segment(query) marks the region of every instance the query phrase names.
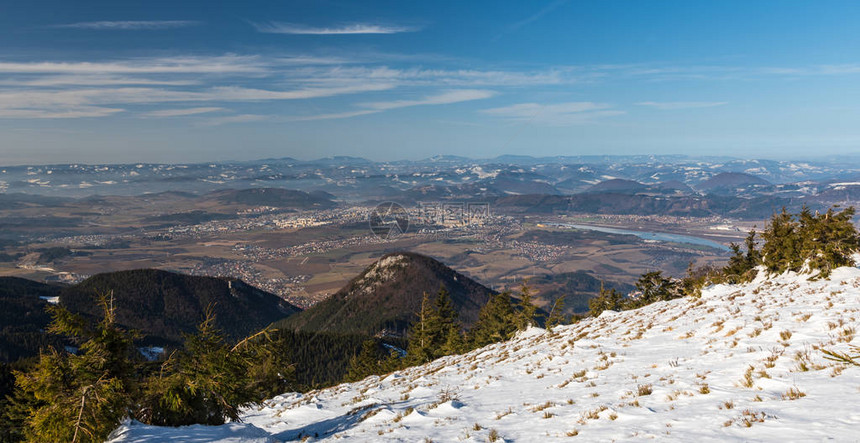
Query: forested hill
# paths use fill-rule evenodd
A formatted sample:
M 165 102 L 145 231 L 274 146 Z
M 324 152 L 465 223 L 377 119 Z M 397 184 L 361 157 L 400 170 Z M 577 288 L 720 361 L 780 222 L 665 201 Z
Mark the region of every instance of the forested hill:
M 278 323 L 278 326 L 307 331 L 318 331 L 375 334 L 384 329 L 403 333 L 410 322 L 414 321 L 420 308 L 423 292 L 435 295 L 442 286 L 448 291 L 453 305 L 459 314 L 459 320 L 465 328 L 476 322 L 480 310 L 494 291 L 455 271 L 435 259 L 415 253 L 399 252 L 386 255 L 365 270 L 332 296 L 303 312 Z
M 40 348 L 50 344 L 57 345 L 61 340 L 45 335 L 44 330 L 50 321 L 49 315 L 45 309 L 48 303 L 45 299 L 57 296 L 61 287 L 14 277 L 0 277 L 0 362 L 11 362 L 23 357 L 36 355 Z
M 60 290 L 60 303 L 72 311 L 87 314 L 97 318 L 102 314 L 94 297 L 113 291 L 117 320 L 123 326 L 141 331 L 144 335 L 144 342 L 172 344 L 181 344 L 182 333 L 193 332 L 199 322 L 203 319 L 205 310 L 211 305 L 215 315 L 215 324 L 230 340 L 238 340 L 276 321 L 300 311 L 300 309 L 272 294 L 253 287 L 235 279 L 193 276 L 159 270 L 144 269 L 98 274 L 77 285 Z

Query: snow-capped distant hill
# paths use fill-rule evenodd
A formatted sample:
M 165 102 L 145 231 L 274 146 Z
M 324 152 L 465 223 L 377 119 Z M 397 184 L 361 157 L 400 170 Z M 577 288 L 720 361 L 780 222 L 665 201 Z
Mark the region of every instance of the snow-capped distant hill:
M 846 352 L 850 343 L 857 344 L 856 331 L 860 317 L 860 269 L 840 268 L 827 280 L 808 281 L 805 276 L 785 275 L 737 286 L 720 285 L 706 289 L 701 297 L 656 303 L 634 311 L 612 312 L 549 332 L 533 328 L 507 342 L 491 345 L 464 355 L 452 356 L 386 376 L 303 394 L 285 394 L 243 413 L 245 423 L 213 427 L 157 428 L 134 423 L 119 427 L 113 441 L 287 441 L 310 437 L 310 441 L 349 438 L 354 440 L 449 441 L 545 441 L 578 438 L 588 441 L 651 439 L 678 441 L 803 441 L 818 440 L 857 441 L 860 423 L 860 367 L 849 367 L 824 359 L 821 348 Z

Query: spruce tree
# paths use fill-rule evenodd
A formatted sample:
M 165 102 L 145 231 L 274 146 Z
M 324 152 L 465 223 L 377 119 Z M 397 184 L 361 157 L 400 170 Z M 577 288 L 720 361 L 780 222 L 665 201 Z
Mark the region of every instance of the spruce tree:
M 353 382 L 361 380 L 372 374 L 380 374 L 382 368 L 378 356 L 377 344 L 375 340 L 370 339 L 363 342 L 361 350 L 358 355 L 352 357 L 350 360 L 347 373 L 343 379 L 347 382 Z
M 434 354 L 433 349 L 435 334 L 438 324 L 437 317 L 437 313 L 430 300 L 429 295 L 425 292 L 422 296 L 421 306 L 417 316 L 417 321 L 410 327 L 407 354 L 407 359 L 410 364 L 417 365 L 425 363 L 432 360 Z
M 445 341 L 440 350 L 440 356 L 459 354 L 466 350 L 466 344 L 462 333 L 458 325 L 451 325 L 448 329 L 445 335 Z
M 509 292 L 504 292 L 491 296 L 487 303 L 480 311 L 478 320 L 475 324 L 470 332 L 471 340 L 471 347 L 476 348 L 493 343 L 506 340 L 512 337 L 517 330 L 517 326 L 515 320 L 515 312 L 511 304 Z
M 761 250 L 762 262 L 770 274 L 780 274 L 787 271 L 799 271 L 803 263 L 800 250 L 801 242 L 799 231 L 799 225 L 791 214 L 783 207 L 781 212 L 773 215 L 769 224 L 762 233 L 764 243 Z M 803 211 L 809 211 L 805 207 Z
M 777 274 L 788 271 L 799 272 L 804 269 L 813 272 L 818 272 L 817 277 L 828 277 L 835 267 L 853 265 L 852 255 L 860 250 L 860 237 L 852 221 L 855 213 L 854 207 L 850 207 L 838 212 L 831 208 L 823 214 L 813 212 L 805 206 L 797 216 L 790 215 L 783 207 L 782 212 L 773 216 L 769 225 L 762 235 L 765 241 L 761 251 L 763 263 L 771 274 Z
M 589 300 L 590 315 L 593 317 L 598 317 L 604 310 L 620 311 L 625 308 L 624 296 L 615 289 L 614 288 L 606 289 L 602 280 L 598 296 Z
M 548 317 L 546 323 L 546 328 L 549 332 L 553 332 L 553 328 L 564 323 L 565 317 L 563 313 L 565 296 L 561 296 L 554 301 Z
M 459 344 L 460 327 L 457 318 L 457 312 L 454 308 L 446 289 L 442 287 L 431 304 L 428 293 L 423 294 L 421 308 L 416 322 L 410 329 L 407 361 L 413 365 L 422 364 L 442 356 L 458 352 Z
M 683 296 L 677 283 L 668 278 L 662 276 L 662 271 L 652 271 L 643 274 L 635 284 L 636 288 L 641 292 L 641 297 L 632 304 L 631 307 L 641 307 L 659 301 L 666 301 Z
M 53 318 L 48 332 L 69 336 L 81 344 L 77 355 L 51 348 L 41 354 L 39 362 L 31 371 L 16 373 L 16 385 L 22 392 L 21 398 L 29 397 L 30 401 L 24 432 L 27 439 L 33 441 L 49 441 L 100 442 L 129 415 L 138 386 L 135 365 L 139 355 L 133 344 L 134 335 L 120 328 L 115 321 L 112 293 L 99 299 L 104 314 L 101 322 L 93 326 L 80 316 L 71 313 L 61 306 L 48 307 Z
M 288 354 L 278 347 L 271 334 L 274 330 L 265 329 L 241 341 L 232 348 L 231 352 L 241 355 L 244 360 L 249 363 L 248 372 L 248 382 L 247 389 L 250 397 L 257 400 L 268 398 L 296 389 L 295 365 L 288 358 Z
M 525 280 L 520 287 L 520 299 L 518 305 L 518 310 L 515 315 L 515 322 L 518 330 L 524 330 L 536 324 L 536 319 L 535 321 L 537 307 L 532 302 L 532 291 Z
M 761 262 L 761 254 L 756 248 L 756 232 L 752 229 L 745 239 L 745 251 L 742 251 L 739 245 L 732 243 L 729 247 L 733 250 L 733 254 L 728 263 L 722 272 L 728 283 L 740 283 L 750 281 L 755 278 L 756 273 L 755 269 Z
M 855 211 L 852 206 L 836 213 L 832 207 L 825 214 L 801 214 L 802 251 L 810 270 L 819 272 L 818 277 L 827 277 L 836 267 L 853 265 L 852 254 L 860 250 L 860 238 L 852 221 Z
M 385 374 L 393 372 L 402 369 L 404 366 L 404 359 L 400 352 L 396 349 L 390 349 L 389 354 L 387 358 L 381 362 L 380 374 Z
M 434 302 L 435 313 L 438 320 L 438 331 L 440 336 L 438 342 L 440 343 L 446 340 L 450 330 L 455 330 L 459 331 L 458 314 L 451 301 L 449 293 L 446 288 L 441 286 Z
M 220 425 L 226 420 L 239 421 L 239 408 L 260 400 L 254 387 L 253 373 L 254 357 L 242 348 L 229 347 L 220 331 L 214 327 L 214 316 L 210 307 L 196 334 L 186 336 L 184 348 L 171 354 L 163 364 L 160 373 L 148 379 L 142 407 L 138 415 L 139 420 L 148 424 L 175 426 L 195 424 Z
M 753 269 L 761 264 L 761 252 L 757 248 L 757 243 L 756 238 L 757 232 L 752 228 L 745 239 L 745 247 L 746 251 L 745 258 L 745 264 L 747 269 Z

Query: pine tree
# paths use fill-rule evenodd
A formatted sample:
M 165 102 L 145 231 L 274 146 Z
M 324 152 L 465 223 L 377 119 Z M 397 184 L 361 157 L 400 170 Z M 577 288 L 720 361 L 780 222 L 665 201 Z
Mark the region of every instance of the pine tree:
M 623 296 L 614 288 L 606 289 L 602 280 L 598 296 L 589 300 L 590 315 L 593 317 L 598 317 L 604 310 L 620 311 L 625 308 L 625 301 Z
M 733 254 L 727 265 L 723 270 L 723 274 L 728 283 L 737 283 L 748 282 L 755 278 L 756 273 L 755 269 L 761 262 L 761 254 L 756 248 L 755 231 L 752 229 L 745 239 L 745 251 L 742 251 L 739 245 L 732 243 L 730 246 L 733 252 Z
M 790 215 L 783 207 L 782 212 L 773 216 L 770 224 L 762 235 L 765 241 L 762 250 L 762 260 L 769 273 L 776 274 L 788 271 L 800 272 L 805 269 L 811 272 L 818 272 L 817 277 L 827 277 L 835 267 L 853 265 L 852 254 L 860 250 L 860 237 L 852 221 L 855 211 L 853 207 L 837 212 L 832 208 L 823 214 L 813 212 L 805 206 L 797 216 Z
M 799 271 L 803 263 L 800 250 L 801 240 L 799 233 L 799 225 L 791 214 L 783 207 L 781 212 L 773 215 L 769 224 L 762 233 L 764 243 L 761 250 L 762 262 L 770 274 L 780 274 L 787 271 Z M 803 211 L 809 211 L 805 207 Z
M 440 350 L 440 356 L 459 354 L 466 350 L 466 344 L 462 333 L 458 325 L 451 325 L 447 331 L 445 337 L 445 342 Z
M 171 354 L 163 364 L 160 373 L 149 378 L 141 410 L 137 416 L 140 421 L 150 424 L 174 426 L 196 424 L 220 425 L 226 420 L 239 421 L 238 411 L 241 407 L 252 404 L 259 399 L 252 380 L 254 363 L 252 356 L 242 349 L 229 347 L 221 333 L 214 326 L 214 316 L 210 307 L 196 334 L 186 337 L 184 348 Z
M 422 296 L 421 306 L 416 323 L 410 328 L 407 355 L 408 362 L 413 365 L 423 364 L 433 359 L 434 332 L 438 324 L 437 320 L 437 314 L 430 301 L 429 295 L 425 292 Z
M 555 300 L 553 304 L 546 322 L 546 328 L 549 332 L 553 332 L 553 328 L 564 323 L 565 318 L 563 313 L 565 296 L 561 296 Z
M 344 378 L 345 382 L 353 382 L 361 380 L 370 375 L 382 373 L 382 366 L 378 356 L 377 344 L 375 340 L 371 339 L 363 342 L 361 350 L 358 355 L 354 356 L 350 359 L 348 370 Z
M 536 321 L 535 319 L 537 307 L 532 302 L 532 297 L 531 288 L 528 286 L 527 281 L 523 281 L 520 290 L 520 300 L 518 304 L 518 310 L 515 315 L 515 322 L 518 330 L 524 330 L 531 326 L 535 325 Z
M 389 349 L 389 354 L 387 358 L 381 362 L 381 368 L 379 374 L 385 374 L 390 373 L 402 369 L 404 366 L 404 359 L 400 352 L 396 349 Z
M 438 325 L 440 342 L 447 338 L 449 331 L 454 330 L 459 331 L 458 314 L 451 301 L 449 293 L 446 288 L 441 286 L 434 302 L 435 313 L 439 323 Z
M 831 207 L 826 213 L 813 215 L 809 213 L 801 214 L 802 252 L 810 269 L 819 271 L 818 277 L 827 277 L 836 267 L 853 265 L 852 254 L 860 250 L 860 238 L 852 221 L 855 211 L 853 206 L 837 213 Z
M 471 347 L 476 348 L 493 343 L 506 340 L 512 337 L 517 330 L 517 326 L 515 320 L 515 312 L 511 304 L 509 293 L 505 292 L 491 296 L 486 305 L 480 310 L 478 320 L 475 324 L 470 332 L 471 340 Z
M 761 252 L 757 249 L 756 238 L 757 232 L 752 228 L 745 239 L 745 247 L 746 251 L 745 258 L 746 269 L 753 269 L 761 264 L 762 257 L 761 256 Z
M 410 329 L 407 361 L 412 365 L 422 364 L 445 355 L 455 353 L 458 346 L 456 335 L 460 334 L 460 326 L 457 320 L 457 312 L 454 308 L 446 289 L 442 287 L 431 304 L 428 293 L 423 294 L 421 308 L 418 314 L 418 320 Z
M 652 271 L 642 275 L 635 285 L 642 295 L 631 307 L 641 307 L 659 301 L 666 301 L 683 296 L 677 283 L 668 278 L 662 276 L 662 271 Z
M 39 363 L 30 371 L 16 373 L 16 385 L 22 392 L 21 398 L 30 397 L 29 409 L 25 423 L 25 437 L 32 441 L 100 442 L 129 415 L 133 399 L 138 387 L 134 361 L 138 353 L 133 344 L 134 335 L 120 328 L 115 322 L 112 294 L 99 298 L 104 314 L 101 322 L 93 327 L 84 319 L 59 306 L 48 307 L 53 318 L 48 332 L 69 336 L 81 343 L 78 354 L 70 354 L 52 348 L 40 355 Z
M 248 377 L 249 382 L 247 388 L 250 396 L 258 401 L 267 398 L 295 389 L 295 365 L 288 360 L 287 353 L 278 348 L 271 334 L 274 330 L 265 329 L 250 336 L 236 344 L 231 351 L 240 355 L 246 362 L 250 362 L 248 370 Z

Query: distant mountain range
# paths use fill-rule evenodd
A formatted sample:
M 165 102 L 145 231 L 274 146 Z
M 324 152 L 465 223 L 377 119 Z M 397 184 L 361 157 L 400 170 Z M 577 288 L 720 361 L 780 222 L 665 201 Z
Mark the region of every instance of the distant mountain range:
M 142 188 L 153 194 L 180 190 L 187 195 L 207 196 L 227 204 L 286 206 L 299 208 L 328 207 L 330 200 L 359 202 L 392 199 L 412 201 L 430 198 L 500 198 L 513 195 L 568 195 L 582 193 L 645 193 L 678 196 L 701 196 L 713 194 L 746 198 L 767 196 L 831 201 L 845 198 L 845 194 L 828 192 L 838 184 L 852 183 L 850 189 L 860 180 L 860 158 L 816 161 L 745 160 L 720 157 L 656 156 L 572 156 L 536 157 L 507 155 L 489 159 L 472 159 L 455 156 L 438 156 L 423 160 L 375 161 L 354 157 L 334 157 L 315 160 L 300 160 L 289 158 L 236 162 L 188 164 L 56 165 L 0 167 L 0 202 L 11 208 L 26 204 L 59 204 L 57 200 L 35 200 L 19 194 L 78 198 L 96 195 L 137 195 Z M 281 193 L 263 189 L 281 189 Z

